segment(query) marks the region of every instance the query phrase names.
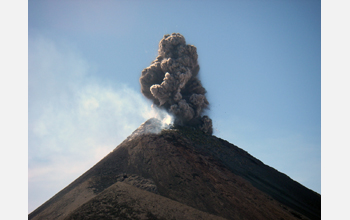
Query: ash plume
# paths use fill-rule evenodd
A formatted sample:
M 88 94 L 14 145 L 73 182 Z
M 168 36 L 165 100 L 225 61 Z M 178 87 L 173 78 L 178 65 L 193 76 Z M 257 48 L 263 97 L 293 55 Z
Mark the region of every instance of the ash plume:
M 180 33 L 172 33 L 174 34 L 164 36 L 159 45 L 158 55 L 151 65 L 143 70 L 140 78 L 141 90 L 144 96 L 153 101 L 154 105 L 164 110 L 175 116 L 174 125 L 185 125 L 195 127 L 200 129 L 207 134 L 212 134 L 212 120 L 207 116 L 202 116 L 203 111 L 208 108 L 209 103 L 205 95 L 206 91 L 198 78 L 199 68 L 197 60 L 198 56 L 196 47 L 192 45 L 186 44 L 185 38 Z

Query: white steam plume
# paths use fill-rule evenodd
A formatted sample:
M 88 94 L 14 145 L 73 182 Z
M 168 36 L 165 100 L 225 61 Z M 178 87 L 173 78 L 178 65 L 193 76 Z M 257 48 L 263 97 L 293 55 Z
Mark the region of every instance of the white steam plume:
M 158 117 L 166 122 L 169 116 L 163 112 L 152 109 L 149 102 L 143 98 L 140 93 L 124 85 L 116 84 L 110 85 L 91 78 L 92 69 L 90 64 L 84 60 L 78 51 L 73 50 L 71 46 L 64 43 L 59 43 L 42 36 L 29 36 L 29 75 L 28 80 L 29 84 L 28 145 L 28 190 L 29 204 L 28 211 L 30 212 L 47 200 L 111 151 L 146 120 L 152 117 Z

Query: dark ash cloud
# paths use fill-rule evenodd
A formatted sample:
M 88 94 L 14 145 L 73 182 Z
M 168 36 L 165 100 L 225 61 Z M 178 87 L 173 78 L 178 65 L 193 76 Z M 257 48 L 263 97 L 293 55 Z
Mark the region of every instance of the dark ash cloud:
M 164 109 L 175 116 L 174 125 L 185 125 L 198 128 L 208 134 L 212 134 L 212 120 L 207 116 L 202 116 L 203 111 L 208 108 L 209 103 L 205 96 L 206 91 L 198 78 L 199 66 L 197 61 L 198 57 L 197 50 L 195 46 L 187 44 L 184 37 L 178 33 L 164 36 L 159 45 L 158 55 L 151 65 L 143 70 L 140 79 L 142 93 L 158 107 Z

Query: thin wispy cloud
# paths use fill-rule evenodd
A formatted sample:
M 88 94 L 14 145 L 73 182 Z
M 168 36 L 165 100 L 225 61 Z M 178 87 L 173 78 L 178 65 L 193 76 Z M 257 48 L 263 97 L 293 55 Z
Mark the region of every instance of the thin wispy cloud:
M 96 70 L 72 47 L 61 42 L 57 42 L 41 36 L 29 38 L 29 180 L 29 212 L 44 202 L 84 172 L 111 151 L 134 130 L 143 122 L 152 116 L 151 105 L 142 97 L 141 93 L 121 84 L 103 82 L 91 76 L 91 72 Z

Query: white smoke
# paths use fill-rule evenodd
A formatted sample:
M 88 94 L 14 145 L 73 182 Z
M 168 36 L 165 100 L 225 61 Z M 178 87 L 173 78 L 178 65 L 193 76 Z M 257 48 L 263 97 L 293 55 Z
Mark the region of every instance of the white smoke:
M 160 129 L 167 129 L 171 127 L 174 123 L 174 116 L 167 112 L 166 110 L 162 109 L 159 108 L 153 105 L 152 105 L 151 109 L 152 110 L 147 113 L 148 118 L 154 118 L 158 119 L 161 123 L 161 125 Z
M 28 174 L 28 181 L 29 211 L 33 210 L 52 196 L 101 159 L 112 150 L 145 121 L 152 117 L 156 117 L 164 122 L 164 127 L 171 122 L 170 117 L 161 110 L 152 109 L 149 102 L 141 94 L 127 86 L 117 83 L 111 84 L 92 78 L 93 72 L 97 70 L 69 45 L 57 42 L 41 36 L 30 36 L 29 41 L 29 101 L 28 162 L 29 167 Z

